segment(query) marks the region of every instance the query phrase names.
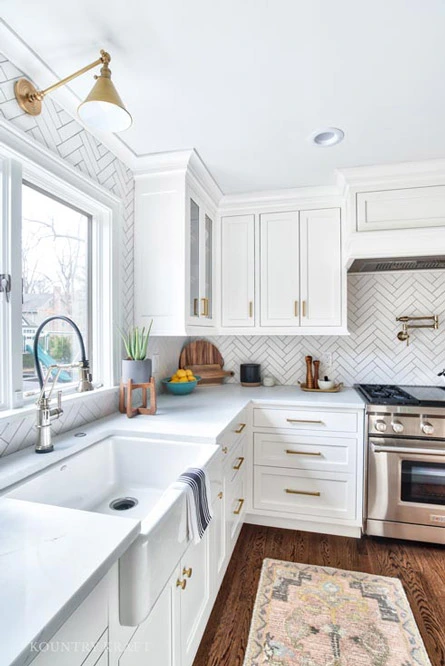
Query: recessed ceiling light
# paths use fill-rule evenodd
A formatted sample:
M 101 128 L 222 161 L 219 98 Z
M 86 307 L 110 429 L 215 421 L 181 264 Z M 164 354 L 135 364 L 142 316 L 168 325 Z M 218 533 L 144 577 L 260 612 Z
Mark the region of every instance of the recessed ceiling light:
M 344 137 L 344 133 L 341 129 L 333 127 L 329 127 L 324 129 L 315 131 L 310 135 L 309 140 L 313 143 L 318 146 L 332 146 L 337 144 L 341 142 Z

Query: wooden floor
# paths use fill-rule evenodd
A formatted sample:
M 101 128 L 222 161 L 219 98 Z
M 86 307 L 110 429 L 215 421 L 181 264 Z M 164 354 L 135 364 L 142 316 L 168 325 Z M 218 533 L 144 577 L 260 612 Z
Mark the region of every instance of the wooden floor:
M 193 666 L 242 666 L 262 562 L 266 557 L 397 577 L 402 581 L 417 623 L 433 666 L 445 666 L 445 547 L 420 543 L 367 537 L 362 540 L 248 525 L 244 525 Z

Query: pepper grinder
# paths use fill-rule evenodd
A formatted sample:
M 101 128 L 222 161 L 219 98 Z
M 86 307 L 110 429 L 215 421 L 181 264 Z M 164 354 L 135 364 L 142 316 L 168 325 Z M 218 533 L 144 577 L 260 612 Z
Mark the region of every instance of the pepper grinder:
M 313 363 L 314 367 L 314 371 L 313 384 L 314 384 L 313 388 L 318 389 L 319 387 L 318 385 L 319 375 L 320 361 L 315 359 Z
M 312 371 L 312 356 L 307 356 L 305 357 L 306 365 L 306 388 L 310 389 L 314 388 L 314 383 Z

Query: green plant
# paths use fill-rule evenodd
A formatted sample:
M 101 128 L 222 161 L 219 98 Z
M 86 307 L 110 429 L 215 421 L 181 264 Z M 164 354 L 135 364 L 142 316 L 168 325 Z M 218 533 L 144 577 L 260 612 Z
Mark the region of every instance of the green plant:
M 145 325 L 142 330 L 137 326 L 129 329 L 127 334 L 120 331 L 127 355 L 128 360 L 144 360 L 146 357 L 149 338 L 153 322 L 151 319 L 150 325 L 146 331 Z

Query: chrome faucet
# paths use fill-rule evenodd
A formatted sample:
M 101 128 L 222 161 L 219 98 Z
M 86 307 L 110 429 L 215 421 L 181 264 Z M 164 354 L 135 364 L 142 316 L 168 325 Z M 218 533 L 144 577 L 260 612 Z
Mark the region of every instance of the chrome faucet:
M 62 403 L 62 391 L 58 391 L 57 398 L 57 406 L 51 406 L 52 394 L 62 371 L 69 368 L 79 367 L 80 375 L 77 391 L 82 392 L 94 390 L 88 361 L 86 355 L 84 342 L 80 331 L 76 324 L 69 318 L 65 316 L 53 316 L 46 319 L 41 323 L 36 332 L 33 351 L 35 366 L 41 390 L 36 404 L 38 409 L 36 427 L 38 431 L 38 436 L 35 448 L 36 453 L 46 453 L 54 450 L 52 442 L 51 424 L 63 414 Z M 78 337 L 81 349 L 82 361 L 69 364 L 53 364 L 48 367 L 44 380 L 38 356 L 38 343 L 41 331 L 47 323 L 58 319 L 68 322 L 74 329 Z M 51 377 L 52 379 L 51 388 L 47 394 L 47 388 Z

